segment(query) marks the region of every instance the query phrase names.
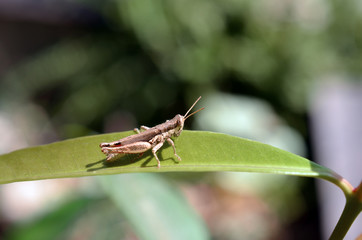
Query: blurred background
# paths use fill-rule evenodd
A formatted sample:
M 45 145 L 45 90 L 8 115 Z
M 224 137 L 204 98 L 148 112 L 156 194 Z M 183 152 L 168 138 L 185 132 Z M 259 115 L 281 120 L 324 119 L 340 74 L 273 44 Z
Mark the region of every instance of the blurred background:
M 171 118 L 178 113 L 183 114 L 199 95 L 204 96 L 198 105 L 207 108 L 188 120 L 185 128 L 219 132 L 261 141 L 306 157 L 333 169 L 357 186 L 361 180 L 362 156 L 360 149 L 362 141 L 362 5 L 362 1 L 312 0 L 297 1 L 283 0 L 226 0 L 218 1 L 196 0 L 136 0 L 74 1 L 60 0 L 44 1 L 0 0 L 0 154 L 18 149 L 75 137 L 109 132 L 130 130 L 141 125 L 152 126 Z M 194 233 L 187 239 L 327 239 L 341 213 L 344 202 L 342 192 L 330 184 L 303 178 L 258 174 L 221 172 L 217 173 L 130 174 L 103 177 L 49 180 L 8 184 L 0 186 L 0 239 L 174 239 L 186 232 Z M 147 223 L 147 219 L 161 223 L 179 211 L 188 212 L 188 216 L 179 216 L 176 230 L 160 237 L 159 233 L 168 232 L 167 224 L 156 227 Z M 362 221 L 360 216 L 345 239 L 355 239 L 361 232 Z

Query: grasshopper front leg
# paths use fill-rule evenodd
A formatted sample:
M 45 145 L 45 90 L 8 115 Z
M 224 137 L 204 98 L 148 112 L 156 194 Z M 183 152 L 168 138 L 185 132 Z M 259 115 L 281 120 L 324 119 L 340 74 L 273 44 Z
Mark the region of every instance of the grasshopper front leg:
M 181 157 L 177 155 L 176 150 L 174 143 L 171 138 L 167 138 L 167 142 L 172 146 L 174 151 L 174 155 L 178 158 L 179 161 L 181 161 Z
M 160 168 L 160 162 L 157 155 L 157 151 L 163 146 L 164 142 L 163 140 L 162 142 L 160 142 L 157 144 L 152 148 L 152 152 L 158 163 L 158 168 Z

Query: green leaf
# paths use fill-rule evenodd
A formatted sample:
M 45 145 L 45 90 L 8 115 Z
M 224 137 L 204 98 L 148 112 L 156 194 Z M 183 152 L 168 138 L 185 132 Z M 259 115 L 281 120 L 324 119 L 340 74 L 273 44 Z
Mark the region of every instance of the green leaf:
M 100 150 L 99 143 L 113 141 L 133 133 L 125 132 L 91 136 L 76 138 L 45 145 L 23 149 L 6 154 L 0 156 L 0 183 L 8 183 L 17 181 L 98 175 L 138 172 L 176 172 L 193 171 L 197 172 L 204 171 L 237 171 L 282 174 L 322 178 L 332 182 L 341 188 L 345 194 L 350 192 L 352 188 L 344 179 L 330 169 L 321 166 L 299 156 L 265 144 L 245 139 L 219 133 L 192 131 L 184 131 L 175 141 L 177 152 L 183 161 L 178 162 L 174 155 L 172 148 L 166 143 L 157 153 L 161 161 L 161 168 L 157 169 L 157 162 L 149 151 L 141 157 L 129 154 L 111 163 L 105 163 L 105 156 Z
M 154 240 L 161 239 L 210 239 L 207 229 L 200 218 L 194 212 L 181 194 L 177 191 L 177 187 L 170 184 L 158 174 L 123 174 L 112 176 L 104 176 L 99 179 L 103 187 L 107 193 L 115 203 L 130 223 L 140 239 Z

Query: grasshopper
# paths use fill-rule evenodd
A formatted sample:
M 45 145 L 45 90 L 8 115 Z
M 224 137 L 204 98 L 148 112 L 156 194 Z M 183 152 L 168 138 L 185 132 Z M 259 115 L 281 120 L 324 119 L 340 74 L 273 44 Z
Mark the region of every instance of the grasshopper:
M 138 128 L 133 129 L 137 134 L 129 136 L 113 142 L 105 143 L 100 143 L 101 151 L 107 155 L 106 161 L 109 162 L 114 160 L 118 158 L 124 154 L 139 154 L 141 157 L 145 151 L 152 149 L 152 153 L 156 159 L 158 163 L 158 168 L 160 168 L 160 162 L 156 153 L 163 145 L 166 140 L 173 148 L 174 154 L 180 162 L 181 161 L 181 157 L 177 155 L 175 145 L 171 137 L 178 137 L 181 133 L 183 129 L 185 120 L 189 117 L 205 108 L 201 108 L 189 115 L 188 114 L 191 110 L 201 98 L 201 95 L 193 104 L 184 116 L 178 114 L 173 118 L 161 124 L 155 126 L 151 128 L 145 126 L 141 126 L 142 133 Z

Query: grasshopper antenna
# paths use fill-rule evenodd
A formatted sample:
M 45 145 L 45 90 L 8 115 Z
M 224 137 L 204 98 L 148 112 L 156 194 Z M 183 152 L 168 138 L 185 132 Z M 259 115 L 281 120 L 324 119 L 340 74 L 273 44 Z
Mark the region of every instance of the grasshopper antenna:
M 201 98 L 201 95 L 194 103 L 186 113 L 184 116 L 184 120 L 185 120 L 189 117 L 200 111 L 204 109 L 204 107 L 199 109 L 196 111 L 195 111 L 189 115 L 188 114 L 190 111 L 196 104 Z

